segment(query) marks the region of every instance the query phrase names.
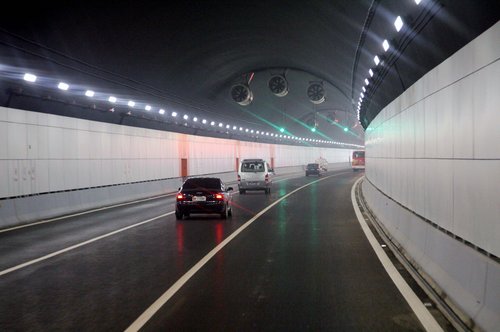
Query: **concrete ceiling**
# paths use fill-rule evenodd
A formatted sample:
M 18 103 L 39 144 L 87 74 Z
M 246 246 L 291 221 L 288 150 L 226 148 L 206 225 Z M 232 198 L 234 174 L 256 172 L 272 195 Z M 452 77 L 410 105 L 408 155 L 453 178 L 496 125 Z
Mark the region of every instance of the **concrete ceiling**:
M 14 107 L 27 107 L 43 111 L 120 123 L 211 135 L 221 135 L 188 121 L 173 123 L 167 118 L 171 111 L 261 131 L 276 132 L 283 126 L 289 135 L 358 144 L 363 144 L 364 129 L 378 112 L 420 77 L 496 22 L 500 18 L 499 2 L 487 0 L 424 0 L 418 5 L 412 0 L 394 0 L 286 1 L 268 0 L 243 2 L 213 1 L 179 1 L 175 4 L 158 1 L 132 1 L 109 3 L 86 1 L 45 2 L 28 6 L 19 2 L 0 23 L 0 75 L 2 87 L 1 103 Z M 77 85 L 81 91 L 90 88 L 105 95 L 116 95 L 119 99 L 113 114 L 102 112 L 97 115 L 75 109 L 76 105 L 88 105 L 89 100 L 78 96 Z M 236 84 L 246 84 L 254 97 L 245 107 L 235 102 L 230 92 Z M 272 93 L 268 85 L 270 78 L 276 75 L 284 77 L 288 85 L 288 94 L 280 97 Z M 312 82 L 324 86 L 325 102 L 313 104 L 307 91 Z M 27 70 L 47 79 L 32 87 L 15 80 Z M 50 91 L 57 80 L 65 80 L 73 87 L 64 94 Z M 396 32 L 393 22 L 399 14 L 405 23 L 402 31 Z M 361 125 L 358 121 L 358 102 L 363 86 L 366 90 L 360 113 Z M 100 100 L 91 106 L 108 110 L 107 100 Z M 381 45 L 385 38 L 392 47 L 385 53 Z M 377 54 L 383 62 L 376 67 L 372 59 Z M 136 100 L 133 110 L 121 102 Z M 148 113 L 142 108 L 147 102 L 154 109 Z M 160 108 L 166 109 L 168 114 L 161 116 L 155 111 Z M 318 130 L 314 133 L 309 130 L 315 123 Z M 369 69 L 375 72 L 370 78 Z

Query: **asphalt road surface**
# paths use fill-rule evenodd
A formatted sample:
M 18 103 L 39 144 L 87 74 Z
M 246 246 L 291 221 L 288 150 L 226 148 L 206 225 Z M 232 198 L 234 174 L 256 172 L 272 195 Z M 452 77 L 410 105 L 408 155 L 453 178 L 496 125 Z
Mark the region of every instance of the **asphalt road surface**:
M 0 331 L 114 331 L 135 330 L 138 325 L 142 331 L 423 331 L 422 326 L 382 266 L 366 238 L 355 215 L 351 200 L 351 187 L 362 174 L 348 169 L 326 173 L 321 177 L 306 177 L 302 174 L 276 180 L 270 196 L 260 191 L 241 195 L 234 191 L 232 217 L 224 221 L 216 215 L 201 215 L 178 221 L 174 217 L 174 196 L 170 195 L 0 233 Z

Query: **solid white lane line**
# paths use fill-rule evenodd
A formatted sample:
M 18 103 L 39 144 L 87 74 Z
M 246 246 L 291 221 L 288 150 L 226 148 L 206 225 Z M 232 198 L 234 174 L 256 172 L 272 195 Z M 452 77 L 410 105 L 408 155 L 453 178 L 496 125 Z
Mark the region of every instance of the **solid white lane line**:
M 262 215 L 274 206 L 291 195 L 304 188 L 314 183 L 328 179 L 328 178 L 351 172 L 344 172 L 322 178 L 311 182 L 296 189 L 280 198 L 262 210 L 244 224 L 230 235 L 214 248 L 179 279 L 164 293 L 142 314 L 124 331 L 126 332 L 139 331 L 168 300 L 196 273 L 214 256 L 225 246 L 239 234 Z
M 105 234 L 83 242 L 77 244 L 55 252 L 24 263 L 18 265 L 2 271 L 0 271 L 0 276 L 4 275 L 28 266 L 50 258 L 78 248 L 97 241 L 124 231 L 133 228 L 150 222 L 163 217 L 173 214 L 175 212 L 170 212 L 163 214 L 147 220 L 125 227 Z
M 157 196 L 128 202 L 94 209 L 81 212 L 72 214 L 40 221 L 18 226 L 13 227 L 0 230 L 0 233 L 11 231 L 19 229 L 33 226 L 52 222 L 72 217 L 79 216 L 91 213 L 109 209 L 133 204 L 157 199 L 163 197 L 172 196 L 176 193 L 168 193 L 170 194 L 165 194 Z
M 362 177 L 356 181 L 352 187 L 351 192 L 351 199 L 357 217 L 362 229 L 380 261 L 394 283 L 416 315 L 417 317 L 424 327 L 426 331 L 444 331 L 441 327 L 402 277 L 376 239 L 366 222 L 356 202 L 355 191 L 356 185 L 364 178 Z

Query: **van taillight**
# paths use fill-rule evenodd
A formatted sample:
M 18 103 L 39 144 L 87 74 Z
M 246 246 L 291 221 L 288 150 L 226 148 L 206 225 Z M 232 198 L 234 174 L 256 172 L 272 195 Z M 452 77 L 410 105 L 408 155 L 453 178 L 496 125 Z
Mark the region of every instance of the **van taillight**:
M 241 177 L 242 176 L 238 175 L 238 180 L 237 178 L 238 182 L 241 182 Z
M 177 201 L 185 200 L 183 199 L 185 198 L 184 195 L 182 193 L 178 193 L 176 197 Z
M 216 194 L 215 197 L 217 200 L 222 200 L 224 196 L 222 195 L 224 194 Z
M 265 181 L 266 183 L 269 182 L 269 174 L 266 174 L 265 177 Z

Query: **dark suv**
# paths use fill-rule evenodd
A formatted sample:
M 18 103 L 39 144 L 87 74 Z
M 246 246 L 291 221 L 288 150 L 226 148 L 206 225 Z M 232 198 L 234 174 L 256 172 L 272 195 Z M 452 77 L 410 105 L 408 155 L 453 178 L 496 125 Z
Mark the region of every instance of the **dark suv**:
M 324 171 L 318 163 L 308 163 L 306 167 L 305 174 L 306 176 L 313 175 L 320 176 Z
M 233 190 L 232 186 L 227 188 L 220 178 L 210 177 L 194 177 L 186 180 L 180 188 L 176 196 L 176 206 L 175 215 L 177 219 L 181 219 L 185 216 L 188 217 L 192 214 L 219 214 L 224 219 L 232 215 L 231 201 L 232 197 L 229 192 Z

